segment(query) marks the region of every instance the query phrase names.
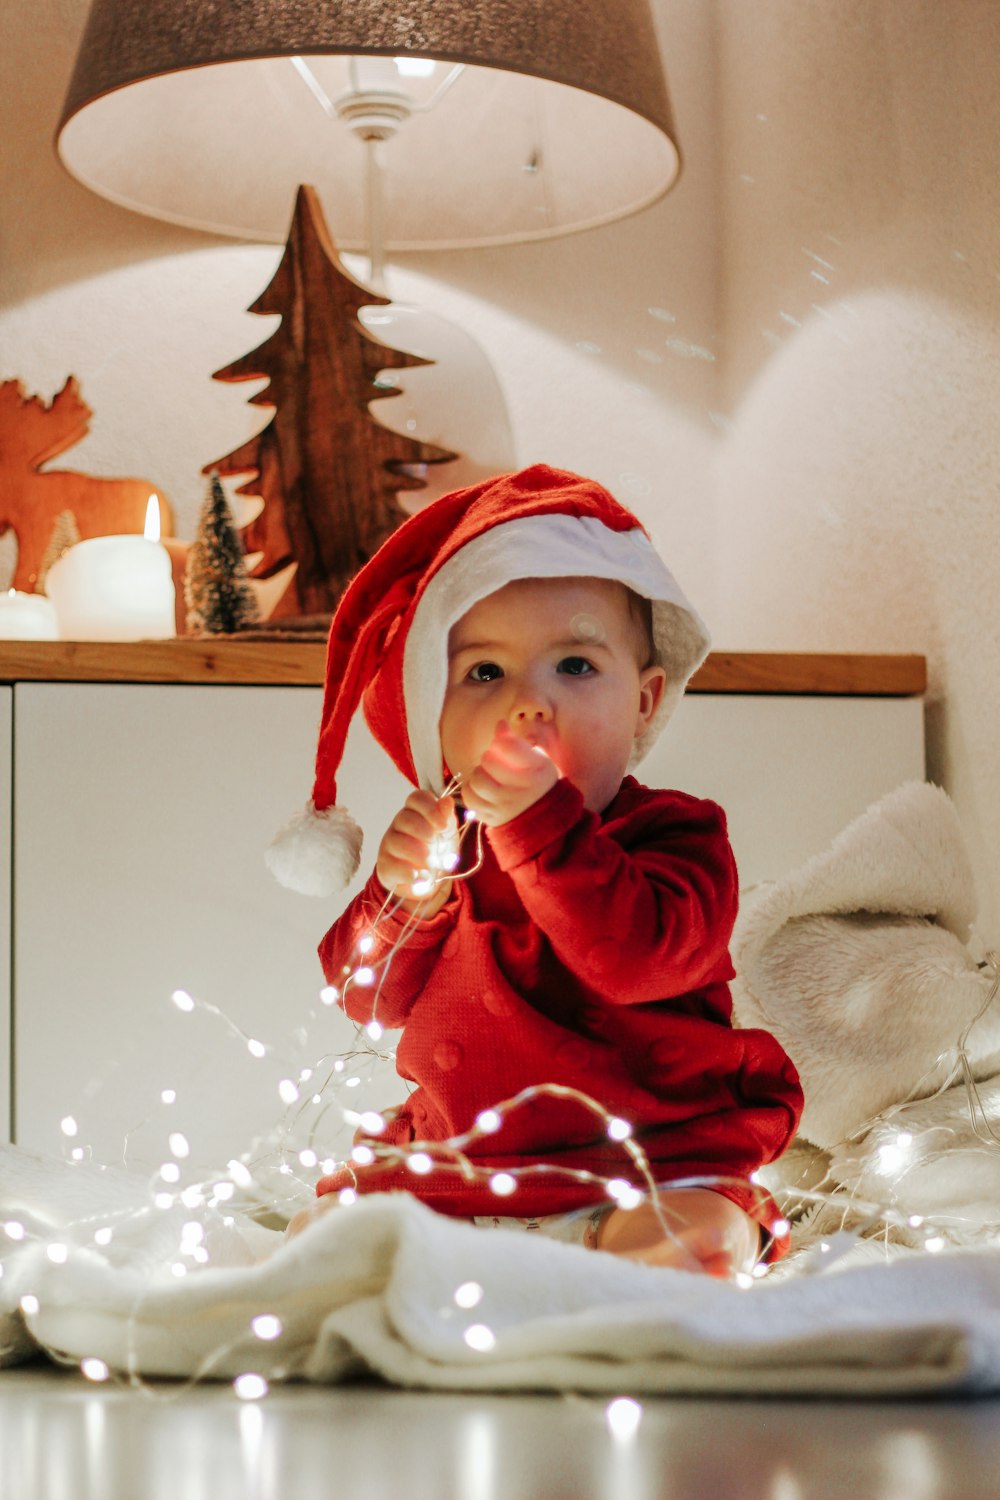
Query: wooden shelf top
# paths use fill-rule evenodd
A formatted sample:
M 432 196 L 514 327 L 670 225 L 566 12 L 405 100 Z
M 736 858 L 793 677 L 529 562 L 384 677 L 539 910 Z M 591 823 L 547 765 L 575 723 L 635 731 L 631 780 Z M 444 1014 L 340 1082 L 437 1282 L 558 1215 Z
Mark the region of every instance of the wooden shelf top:
M 128 643 L 0 641 L 0 683 L 36 681 L 315 686 L 323 684 L 325 644 L 284 638 L 262 640 L 183 638 L 175 640 Z M 926 659 L 920 655 L 817 653 L 716 652 L 712 652 L 689 684 L 689 691 L 711 693 L 888 696 L 917 696 L 926 690 Z

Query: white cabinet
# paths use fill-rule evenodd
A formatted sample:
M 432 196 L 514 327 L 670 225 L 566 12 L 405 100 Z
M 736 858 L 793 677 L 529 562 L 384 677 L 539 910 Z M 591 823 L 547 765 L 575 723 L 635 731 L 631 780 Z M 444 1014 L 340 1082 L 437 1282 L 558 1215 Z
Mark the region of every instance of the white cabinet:
M 272 833 L 309 795 L 321 694 L 319 688 L 23 682 L 2 690 L 1 767 L 9 783 L 11 691 L 14 699 L 14 1116 L 16 1140 L 37 1150 L 90 1149 L 100 1160 L 157 1164 L 171 1129 L 183 1128 L 198 1161 L 223 1162 L 277 1117 L 279 1080 L 297 1066 L 295 1032 L 305 1026 L 314 1054 L 347 1049 L 354 1033 L 340 1014 L 320 1006 L 316 944 L 335 913 L 330 905 L 281 890 L 265 870 L 261 854 Z M 744 885 L 782 874 L 824 846 L 850 818 L 904 779 L 923 777 L 922 703 L 919 698 L 793 697 L 702 693 L 688 696 L 639 778 L 713 797 L 726 806 Z M 368 869 L 384 826 L 406 794 L 406 784 L 362 729 L 356 726 L 339 780 L 340 794 L 367 831 L 362 873 Z M 189 1015 L 171 1001 L 177 988 L 206 1003 Z M 9 1026 L 0 1016 L 0 1101 L 7 1081 L 4 1053 Z M 250 1055 L 248 1038 L 272 1048 L 262 1060 Z M 0 1005 L 7 1006 L 8 963 L 0 974 Z M 392 1079 L 380 1102 L 398 1099 L 401 1086 Z M 0 857 L 0 883 L 8 879 L 10 852 Z M 60 1122 L 74 1119 L 78 1135 L 65 1137 Z M 0 924 L 11 907 L 0 900 Z
M 12 776 L 12 721 L 13 689 L 7 686 L 0 686 L 0 1140 L 6 1139 L 11 1126 L 11 1098 L 10 1094 L 11 1066 L 12 1011 L 11 996 L 13 960 L 11 922 L 11 814 L 13 789 Z

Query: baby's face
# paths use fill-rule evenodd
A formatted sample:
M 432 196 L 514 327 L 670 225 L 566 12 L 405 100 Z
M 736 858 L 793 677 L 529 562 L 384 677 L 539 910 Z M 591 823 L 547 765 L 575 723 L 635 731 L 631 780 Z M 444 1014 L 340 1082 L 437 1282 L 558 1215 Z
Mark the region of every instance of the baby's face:
M 624 587 L 616 582 L 582 578 L 518 580 L 476 603 L 452 628 L 449 638 L 449 677 L 440 723 L 441 749 L 449 772 L 465 776 L 478 766 L 501 721 L 550 756 L 560 772 L 579 788 L 589 809 L 599 813 L 611 802 L 627 769 L 635 739 L 644 733 L 664 691 L 663 668 L 641 666 L 642 646 Z

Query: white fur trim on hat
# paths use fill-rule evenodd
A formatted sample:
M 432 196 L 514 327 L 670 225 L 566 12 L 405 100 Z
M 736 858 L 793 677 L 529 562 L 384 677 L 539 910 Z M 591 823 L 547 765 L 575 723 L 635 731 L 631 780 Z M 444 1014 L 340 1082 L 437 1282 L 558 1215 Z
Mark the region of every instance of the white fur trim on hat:
M 441 566 L 428 583 L 416 609 L 406 638 L 403 679 L 408 734 L 413 762 L 421 786 L 440 788 L 442 764 L 438 727 L 447 684 L 447 641 L 450 628 L 476 603 L 513 581 L 533 578 L 591 577 L 618 581 L 652 602 L 654 660 L 667 671 L 666 691 L 654 718 L 638 746 L 637 760 L 650 747 L 682 697 L 688 679 L 708 654 L 710 639 L 706 628 L 642 530 L 614 531 L 595 518 L 549 512 L 502 523 L 473 538 Z
M 335 806 L 319 811 L 311 801 L 278 832 L 265 853 L 266 865 L 281 884 L 302 894 L 323 897 L 337 895 L 351 881 L 359 866 L 363 835 L 361 829 L 345 808 Z

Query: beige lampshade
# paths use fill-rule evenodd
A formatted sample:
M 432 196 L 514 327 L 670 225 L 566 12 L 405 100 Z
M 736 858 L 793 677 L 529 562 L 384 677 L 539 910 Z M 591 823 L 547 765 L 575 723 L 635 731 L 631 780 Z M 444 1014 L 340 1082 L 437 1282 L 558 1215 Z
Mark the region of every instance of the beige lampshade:
M 355 85 L 388 97 L 407 96 L 417 104 L 384 148 L 386 249 L 458 248 L 544 238 L 612 221 L 651 204 L 668 190 L 680 170 L 672 117 L 648 0 L 94 0 L 56 136 L 59 155 L 71 174 L 99 194 L 134 211 L 215 233 L 276 243 L 285 239 L 295 186 L 314 184 L 340 249 L 363 250 L 370 238 L 361 184 L 365 147 L 337 109 Z M 436 61 L 434 73 L 425 78 L 404 77 L 392 59 Z M 452 81 L 452 64 L 467 65 Z

